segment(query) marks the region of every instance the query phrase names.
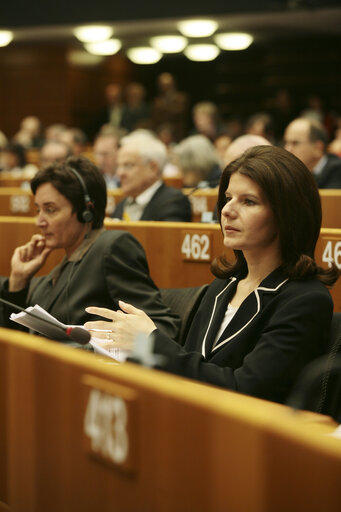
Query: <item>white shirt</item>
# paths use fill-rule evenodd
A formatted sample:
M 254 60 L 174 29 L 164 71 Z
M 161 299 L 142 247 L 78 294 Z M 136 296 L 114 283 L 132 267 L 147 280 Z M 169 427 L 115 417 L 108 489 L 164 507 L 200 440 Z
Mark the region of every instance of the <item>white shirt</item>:
M 141 217 L 145 208 L 158 189 L 162 184 L 162 180 L 157 180 L 156 182 L 136 197 L 137 198 L 128 197 L 125 205 L 123 217 L 124 218 L 134 221 L 135 220 L 139 220 Z
M 212 348 L 213 349 L 217 343 L 217 342 L 227 326 L 230 323 L 238 308 L 232 307 L 229 303 L 221 324 L 214 341 Z

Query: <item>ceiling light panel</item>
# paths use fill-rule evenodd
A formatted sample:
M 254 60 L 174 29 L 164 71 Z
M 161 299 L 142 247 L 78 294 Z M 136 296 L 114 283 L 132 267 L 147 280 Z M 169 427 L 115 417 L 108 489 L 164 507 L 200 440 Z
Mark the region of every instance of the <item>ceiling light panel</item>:
M 220 49 L 216 45 L 210 44 L 195 44 L 185 47 L 184 53 L 189 60 L 201 62 L 214 60 L 220 53 Z
M 150 44 L 156 49 L 163 53 L 176 53 L 180 52 L 185 48 L 187 44 L 187 40 L 185 37 L 178 35 L 165 35 L 163 36 L 155 36 L 150 39 Z
M 8 30 L 0 30 L 0 47 L 3 47 L 8 45 L 13 39 L 13 32 Z
M 135 47 L 127 50 L 127 54 L 129 59 L 133 62 L 137 64 L 153 64 L 159 61 L 163 54 L 154 48 L 148 47 Z
M 97 25 L 90 25 L 88 26 L 81 26 L 74 29 L 73 32 L 76 38 L 83 42 L 89 43 L 103 41 L 110 38 L 114 34 L 114 30 L 111 26 Z
M 221 49 L 228 50 L 243 50 L 247 48 L 252 44 L 253 40 L 253 36 L 249 34 L 245 33 L 223 33 L 221 34 L 217 34 L 214 38 L 216 43 Z
M 108 40 L 91 43 L 85 43 L 85 47 L 88 52 L 95 55 L 113 55 L 117 53 L 123 45 L 119 39 L 108 39 Z
M 206 20 L 203 19 L 199 20 L 190 20 L 182 21 L 177 24 L 178 29 L 184 36 L 191 37 L 207 37 L 212 35 L 216 31 L 218 27 L 218 23 L 213 20 Z

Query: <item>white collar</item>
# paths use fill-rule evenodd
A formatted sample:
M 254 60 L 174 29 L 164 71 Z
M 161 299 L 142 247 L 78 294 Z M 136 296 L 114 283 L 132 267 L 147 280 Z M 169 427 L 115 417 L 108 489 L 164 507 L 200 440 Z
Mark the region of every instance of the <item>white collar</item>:
M 135 202 L 140 206 L 145 207 L 150 201 L 153 196 L 157 190 L 162 184 L 162 180 L 157 180 L 155 183 L 145 190 L 135 198 Z

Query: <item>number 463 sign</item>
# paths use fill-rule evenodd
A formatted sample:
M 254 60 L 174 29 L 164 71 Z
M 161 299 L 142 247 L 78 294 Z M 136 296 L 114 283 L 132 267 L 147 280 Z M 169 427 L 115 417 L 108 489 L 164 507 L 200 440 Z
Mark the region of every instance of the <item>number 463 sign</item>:
M 134 391 L 111 382 L 107 382 L 93 376 L 86 376 L 84 382 L 88 390 L 87 403 L 84 420 L 84 429 L 86 450 L 98 458 L 117 467 L 127 470 L 132 470 L 136 468 L 136 455 L 137 421 L 135 409 L 136 403 L 136 395 Z
M 341 268 L 341 241 L 336 241 L 329 240 L 327 242 L 322 255 L 322 260 L 323 262 L 328 264 L 330 268 L 333 261 L 334 261 L 338 268 Z

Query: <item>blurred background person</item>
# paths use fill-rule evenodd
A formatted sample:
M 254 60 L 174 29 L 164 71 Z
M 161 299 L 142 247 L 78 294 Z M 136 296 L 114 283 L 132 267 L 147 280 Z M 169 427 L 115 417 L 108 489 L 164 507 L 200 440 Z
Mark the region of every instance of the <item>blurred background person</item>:
M 335 138 L 329 143 L 328 148 L 328 152 L 336 155 L 339 157 L 341 157 L 341 138 Z
M 233 140 L 232 134 L 231 136 L 228 131 L 224 131 L 226 132 L 222 132 L 218 135 L 216 137 L 213 142 L 217 153 L 220 160 L 221 167 L 223 167 L 224 160 L 224 156 L 227 149 Z
M 25 148 L 21 145 L 17 143 L 10 143 L 0 152 L 0 167 L 3 172 L 8 172 L 14 178 L 26 178 L 30 179 L 35 175 L 39 168 L 33 164 L 27 162 L 26 153 Z
M 273 124 L 271 116 L 269 114 L 261 112 L 254 114 L 248 118 L 245 124 L 245 134 L 255 135 L 263 137 L 268 140 L 272 145 L 275 139 L 274 138 Z
M 165 185 L 162 180 L 162 172 L 168 158 L 166 146 L 159 140 L 150 134 L 137 131 L 132 133 L 121 140 L 121 146 L 118 152 L 117 163 L 117 175 L 120 181 L 121 189 L 126 197 L 117 206 L 111 217 L 126 220 L 181 221 L 187 222 L 191 221 L 192 215 L 189 199 L 178 189 Z
M 238 158 L 248 149 L 255 146 L 262 145 L 271 145 L 268 139 L 258 135 L 245 134 L 240 136 L 235 139 L 231 143 L 227 148 L 225 152 L 223 157 L 224 167 L 226 166 L 234 160 Z
M 119 185 L 119 180 L 116 173 L 117 167 L 117 157 L 119 138 L 119 133 L 115 130 L 108 130 L 99 133 L 94 142 L 93 149 L 93 154 L 94 160 L 99 170 L 102 174 L 105 180 L 108 189 L 116 189 Z
M 62 142 L 70 147 L 71 155 L 78 156 L 84 153 L 87 149 L 88 140 L 86 135 L 84 131 L 76 127 L 72 127 L 66 128 L 60 132 L 58 139 L 61 143 Z
M 274 97 L 267 100 L 267 110 L 271 116 L 273 123 L 273 128 L 274 136 L 276 144 L 280 144 L 282 140 L 285 129 L 289 122 L 291 122 L 297 115 L 297 110 L 292 96 L 288 89 L 284 88 L 279 88 L 275 93 Z
M 47 166 L 56 162 L 62 162 L 70 156 L 71 156 L 71 152 L 70 147 L 66 144 L 60 141 L 49 141 L 44 144 L 40 150 L 40 168 L 43 168 Z
M 44 135 L 44 142 L 55 141 L 56 141 L 60 140 L 60 136 L 67 128 L 66 124 L 60 123 L 52 123 L 45 128 Z
M 205 135 L 209 140 L 213 141 L 224 131 L 217 106 L 212 102 L 207 101 L 203 101 L 195 104 L 192 110 L 192 116 L 194 127 L 191 134 L 200 134 Z
M 8 143 L 8 139 L 6 135 L 0 130 L 0 149 L 5 147 Z
M 130 132 L 138 128 L 149 128 L 151 123 L 150 117 L 151 115 L 149 106 L 146 101 L 146 91 L 144 86 L 140 83 L 136 82 L 132 82 L 125 87 L 125 103 L 122 114 L 120 126 Z
M 328 153 L 328 135 L 322 123 L 315 119 L 305 118 L 298 118 L 289 123 L 284 134 L 284 147 L 300 159 L 308 168 L 313 174 L 319 188 L 341 188 L 341 159 L 334 154 Z
M 214 187 L 218 186 L 222 170 L 221 169 L 219 157 L 212 142 L 205 135 L 193 135 L 186 138 L 174 147 L 173 152 L 174 161 L 183 177 L 183 182 L 185 187 Z
M 161 125 L 167 124 L 171 125 L 175 140 L 178 141 L 187 135 L 188 129 L 189 101 L 187 93 L 178 90 L 177 87 L 175 78 L 170 72 L 163 72 L 157 78 L 157 86 L 158 92 L 152 103 L 152 125 L 154 130 L 157 131 Z
M 13 136 L 12 141 L 20 144 L 27 149 L 32 148 L 39 148 L 43 144 L 42 127 L 41 122 L 38 117 L 34 116 L 27 116 L 21 120 L 19 131 Z
M 125 105 L 123 95 L 123 88 L 121 84 L 117 83 L 108 83 L 104 90 L 104 107 L 100 109 L 98 113 L 94 115 L 92 121 L 85 130 L 90 139 L 93 140 L 104 125 L 109 125 L 114 128 L 119 129 L 121 126 L 122 117 Z

